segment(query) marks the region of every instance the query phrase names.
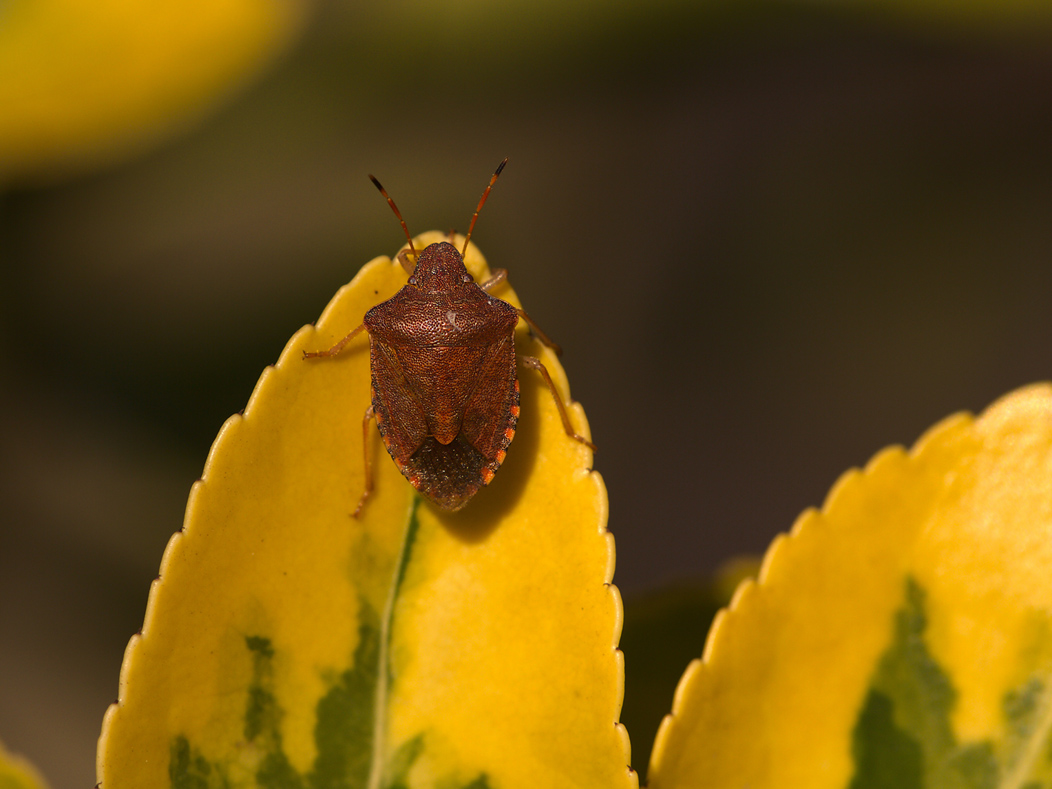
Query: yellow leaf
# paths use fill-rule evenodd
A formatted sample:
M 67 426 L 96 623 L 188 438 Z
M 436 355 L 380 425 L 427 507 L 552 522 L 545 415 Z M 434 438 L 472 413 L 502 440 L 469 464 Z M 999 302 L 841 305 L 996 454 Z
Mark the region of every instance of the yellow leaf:
M 12 177 L 51 174 L 93 166 L 135 150 L 186 121 L 232 89 L 289 42 L 302 25 L 307 3 L 277 0 L 9 0 L 0 9 L 0 173 L 0 183 Z
M 680 584 L 630 597 L 625 602 L 624 627 L 620 644 L 626 660 L 626 693 L 621 719 L 633 738 L 636 764 L 644 764 L 649 761 L 651 745 L 685 665 L 700 652 L 704 644 L 706 630 L 717 612 L 728 603 L 737 585 L 747 577 L 755 577 L 760 566 L 759 557 L 739 556 L 725 561 L 708 582 L 685 585 Z
M 399 264 L 379 257 L 338 293 L 317 324 L 297 332 L 274 367 L 265 371 L 245 410 L 224 425 L 189 500 L 184 530 L 171 539 L 151 595 L 142 633 L 131 640 L 122 669 L 119 702 L 107 712 L 99 747 L 98 775 L 106 789 L 172 785 L 234 786 L 634 787 L 624 730 L 617 724 L 624 668 L 616 645 L 621 623 L 620 597 L 612 585 L 613 541 L 606 529 L 607 495 L 586 447 L 566 437 L 551 397 L 530 369 L 519 368 L 522 397 L 519 431 L 495 480 L 458 513 L 444 513 L 419 500 L 370 430 L 377 484 L 359 520 L 350 518 L 362 489 L 362 418 L 369 401 L 368 340 L 363 333 L 334 358 L 302 360 L 302 351 L 323 349 L 361 323 L 365 311 L 406 284 Z M 517 349 L 542 358 L 565 396 L 566 380 L 558 361 L 519 325 Z M 472 246 L 465 262 L 477 280 L 486 276 L 486 263 Z M 431 232 L 416 239 L 418 249 L 445 236 Z M 582 409 L 570 409 L 579 431 L 587 432 Z M 509 288 L 498 296 L 517 304 Z
M 777 538 L 767 553 L 758 582 L 746 581 L 713 624 L 702 659 L 690 665 L 678 688 L 672 712 L 660 729 L 649 772 L 652 789 L 687 787 L 957 787 L 1049 785 L 1052 718 L 1052 465 L 1052 386 L 1036 385 L 1007 396 L 976 420 L 964 415 L 952 416 L 929 431 L 909 454 L 898 447 L 880 452 L 863 471 L 849 471 L 834 487 L 822 510 L 804 512 L 789 535 Z
M 46 785 L 43 779 L 28 762 L 6 751 L 2 743 L 0 743 L 0 789 L 46 789 Z

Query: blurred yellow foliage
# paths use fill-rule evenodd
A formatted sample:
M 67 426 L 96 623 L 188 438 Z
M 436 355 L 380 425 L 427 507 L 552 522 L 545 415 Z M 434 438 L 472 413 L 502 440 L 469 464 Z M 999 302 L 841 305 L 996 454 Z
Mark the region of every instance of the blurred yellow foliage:
M 34 768 L 24 760 L 9 754 L 0 743 L 0 789 L 45 789 L 46 785 Z
M 301 27 L 307 3 L 282 0 L 208 0 L 204 2 L 164 0 L 15 0 L 0 6 L 0 168 L 0 181 L 42 179 L 97 166 L 132 153 L 189 121 L 260 68 L 262 64 L 289 43 Z

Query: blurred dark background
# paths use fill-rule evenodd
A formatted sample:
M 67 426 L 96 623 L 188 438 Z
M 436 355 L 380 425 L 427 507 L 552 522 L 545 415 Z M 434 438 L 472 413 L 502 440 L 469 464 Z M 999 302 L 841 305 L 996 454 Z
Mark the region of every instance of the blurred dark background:
M 705 577 L 733 554 L 758 553 L 806 507 L 820 504 L 836 477 L 890 443 L 911 443 L 934 422 L 959 409 L 980 410 L 1001 394 L 1052 373 L 1052 52 L 1049 19 L 1008 6 L 957 20 L 948 9 L 842 8 L 834 4 L 625 3 L 575 6 L 391 5 L 380 11 L 335 2 L 317 7 L 302 39 L 250 85 L 190 129 L 119 164 L 44 182 L 12 177 L 0 193 L 0 678 L 0 740 L 34 760 L 57 788 L 92 785 L 95 741 L 128 638 L 140 627 L 150 582 L 219 426 L 244 405 L 261 371 L 366 260 L 398 250 L 403 233 L 365 174 L 380 177 L 414 231 L 466 227 L 482 189 L 501 157 L 511 158 L 479 222 L 475 239 L 493 267 L 504 267 L 531 314 L 562 346 L 574 396 L 588 410 L 620 558 L 615 579 L 630 605 L 650 590 Z M 637 769 L 654 734 L 631 727 Z M 630 703 L 633 655 L 626 647 Z

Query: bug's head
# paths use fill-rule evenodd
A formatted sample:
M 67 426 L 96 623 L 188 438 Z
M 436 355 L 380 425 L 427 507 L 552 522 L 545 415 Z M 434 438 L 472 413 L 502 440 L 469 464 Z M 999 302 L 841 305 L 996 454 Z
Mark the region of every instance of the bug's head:
M 428 246 L 420 253 L 414 270 L 409 280 L 409 284 L 424 292 L 437 292 L 448 291 L 473 280 L 463 263 L 463 258 L 455 246 L 448 242 L 437 242 Z

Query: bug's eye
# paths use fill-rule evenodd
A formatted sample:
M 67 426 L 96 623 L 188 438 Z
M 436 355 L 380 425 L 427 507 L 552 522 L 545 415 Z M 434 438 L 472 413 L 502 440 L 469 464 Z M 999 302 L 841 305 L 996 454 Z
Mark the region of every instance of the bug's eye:
M 408 280 L 408 284 L 416 286 L 417 282 L 415 276 L 411 276 Z
M 462 277 L 462 281 L 466 283 L 474 281 L 470 274 L 464 274 Z

